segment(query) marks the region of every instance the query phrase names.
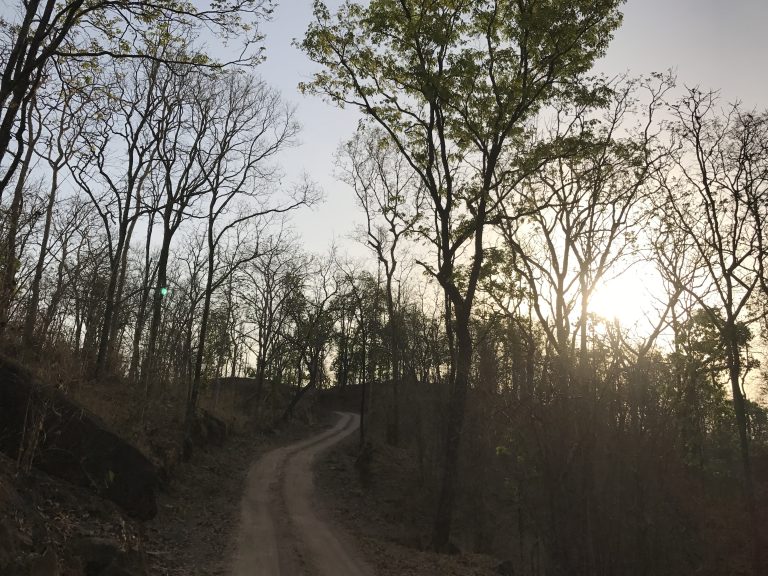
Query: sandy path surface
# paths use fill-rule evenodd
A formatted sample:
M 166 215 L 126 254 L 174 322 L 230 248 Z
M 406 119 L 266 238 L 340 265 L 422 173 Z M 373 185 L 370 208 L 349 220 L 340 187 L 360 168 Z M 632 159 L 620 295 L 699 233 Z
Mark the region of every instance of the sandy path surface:
M 354 432 L 359 427 L 359 416 L 341 412 L 338 422 L 331 429 L 307 439 L 269 452 L 260 458 L 251 469 L 241 507 L 241 519 L 237 549 L 233 565 L 232 576 L 373 576 L 374 573 L 348 538 L 338 527 L 330 524 L 316 512 L 312 500 L 314 489 L 312 464 L 316 456 Z

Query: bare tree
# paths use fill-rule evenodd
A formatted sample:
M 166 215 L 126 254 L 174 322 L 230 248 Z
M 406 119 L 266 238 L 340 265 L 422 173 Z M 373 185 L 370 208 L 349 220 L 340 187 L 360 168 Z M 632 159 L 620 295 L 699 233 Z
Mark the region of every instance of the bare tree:
M 13 195 L 5 222 L 1 259 L 2 269 L 0 276 L 0 337 L 4 334 L 9 321 L 12 302 L 16 292 L 17 284 L 19 236 L 20 221 L 22 217 L 24 198 L 27 193 L 28 180 L 33 163 L 34 155 L 34 147 L 41 134 L 42 128 L 40 122 L 34 122 L 34 106 L 32 101 L 25 101 L 23 106 L 22 115 L 24 119 L 19 136 L 21 141 L 26 133 L 27 140 L 30 144 L 20 160 L 20 168 L 13 192 Z
M 161 197 L 159 222 L 161 234 L 156 273 L 156 285 L 152 288 L 151 311 L 146 351 L 141 378 L 149 401 L 154 377 L 153 366 L 157 352 L 158 336 L 160 332 L 164 296 L 168 287 L 168 267 L 173 239 L 183 223 L 191 217 L 191 209 L 209 190 L 208 179 L 216 168 L 216 157 L 213 152 L 218 146 L 213 125 L 214 111 L 217 104 L 211 99 L 201 99 L 197 97 L 199 90 L 206 85 L 206 76 L 191 67 L 162 68 L 162 78 L 156 98 L 158 109 L 149 122 L 157 165 L 152 181 Z
M 254 326 L 248 333 L 249 340 L 254 340 L 256 360 L 255 372 L 256 386 L 255 397 L 259 406 L 263 397 L 264 388 L 269 378 L 271 385 L 278 384 L 279 367 L 288 355 L 286 336 L 289 330 L 291 306 L 296 297 L 295 290 L 301 286 L 294 281 L 303 274 L 295 262 L 301 260 L 298 247 L 291 241 L 285 238 L 286 232 L 282 231 L 264 240 L 261 244 L 258 257 L 246 265 L 242 270 L 243 282 L 239 297 L 247 307 L 247 314 Z M 274 398 L 275 389 L 271 390 Z
M 0 166 L 7 168 L 0 180 L 0 195 L 11 180 L 24 155 L 25 110 L 39 85 L 43 73 L 54 59 L 73 59 L 90 62 L 101 57 L 132 59 L 145 58 L 156 61 L 174 61 L 208 67 L 219 67 L 225 64 L 205 57 L 198 51 L 172 55 L 146 51 L 145 38 L 157 33 L 172 34 L 184 33 L 201 28 L 212 30 L 225 38 L 236 38 L 244 50 L 233 63 L 249 64 L 259 61 L 261 55 L 257 46 L 262 38 L 258 31 L 258 23 L 272 12 L 272 0 L 234 0 L 230 2 L 214 2 L 207 8 L 167 1 L 149 2 L 141 0 L 121 2 L 75 0 L 63 3 L 52 0 L 33 0 L 18 5 L 14 13 L 5 14 L 0 23 Z M 5 164 L 10 151 L 11 161 Z M 15 136 L 15 149 L 11 147 Z
M 389 412 L 387 434 L 388 441 L 396 446 L 399 442 L 399 391 L 402 374 L 400 345 L 403 331 L 400 327 L 400 311 L 396 309 L 395 280 L 401 256 L 402 245 L 424 219 L 422 187 L 417 175 L 383 131 L 359 129 L 355 137 L 343 147 L 337 163 L 343 180 L 353 188 L 365 216 L 364 241 L 376 256 L 384 271 L 386 302 L 389 326 L 389 339 L 388 346 L 391 357 L 392 401 Z
M 50 173 L 50 184 L 45 212 L 45 219 L 34 276 L 30 288 L 30 294 L 23 332 L 24 347 L 33 347 L 35 329 L 40 299 L 40 289 L 48 253 L 55 206 L 59 195 L 63 171 L 66 167 L 67 159 L 73 156 L 82 131 L 85 127 L 84 119 L 88 116 L 88 107 L 91 102 L 86 86 L 77 84 L 72 70 L 68 70 L 69 80 L 58 84 L 54 93 L 49 96 L 43 104 L 40 100 L 45 96 L 41 92 L 35 103 L 35 109 L 45 133 L 35 152 L 48 162 Z
M 187 412 L 187 421 L 191 422 L 196 406 L 201 380 L 205 342 L 213 292 L 244 265 L 259 256 L 258 233 L 251 232 L 267 226 L 269 217 L 289 212 L 315 201 L 311 184 L 300 185 L 289 198 L 275 198 L 273 193 L 277 172 L 268 162 L 281 150 L 290 144 L 298 129 L 291 109 L 282 103 L 278 94 L 261 81 L 249 76 L 228 74 L 214 79 L 208 84 L 212 105 L 201 106 L 201 111 L 213 114 L 210 120 L 216 145 L 204 151 L 209 157 L 200 161 L 211 166 L 206 172 L 208 190 L 207 229 L 207 269 L 196 359 Z M 226 261 L 216 256 L 223 240 L 236 231 L 235 247 Z M 251 225 L 250 234 L 255 237 L 247 244 L 239 240 L 247 224 Z M 237 249 L 245 244 L 245 249 Z
M 736 104 L 721 111 L 716 94 L 693 89 L 674 106 L 675 166 L 662 182 L 665 201 L 664 224 L 682 232 L 685 249 L 693 255 L 688 261 L 694 268 L 677 272 L 674 282 L 687 292 L 717 330 L 726 353 L 725 357 L 739 440 L 746 505 L 753 547 L 753 573 L 762 574 L 762 558 L 760 543 L 761 524 L 757 516 L 743 381 L 742 348 L 744 344 L 739 325 L 748 326 L 758 319 L 748 306 L 761 285 L 764 253 L 760 244 L 768 196 L 768 158 L 765 153 L 768 137 L 768 116 L 747 112 Z M 669 267 L 667 271 L 675 273 L 675 267 Z
M 508 248 L 512 269 L 523 278 L 531 295 L 531 304 L 548 339 L 564 367 L 574 360 L 578 348 L 582 367 L 587 365 L 590 304 L 593 294 L 602 281 L 623 272 L 639 258 L 637 241 L 648 214 L 647 199 L 653 183 L 652 177 L 662 168 L 664 155 L 658 144 L 661 132 L 655 118 L 672 81 L 669 77 L 656 81 L 634 80 L 617 82 L 611 88 L 610 103 L 602 111 L 586 106 L 558 110 L 548 140 L 563 148 L 562 155 L 547 163 L 520 184 L 517 205 L 504 209 L 499 228 Z
M 161 106 L 160 97 L 163 84 L 160 65 L 153 62 L 136 61 L 124 66 L 114 66 L 102 83 L 102 89 L 98 95 L 101 111 L 94 113 L 90 124 L 82 133 L 82 140 L 71 163 L 71 171 L 79 187 L 90 199 L 101 219 L 109 250 L 110 268 L 105 294 L 104 318 L 95 363 L 95 374 L 100 374 L 107 368 L 114 344 L 115 326 L 120 310 L 127 257 L 135 224 L 142 214 L 142 197 L 153 169 L 156 165 L 157 139 L 151 131 L 151 123 Z M 118 163 L 114 162 L 117 157 L 123 160 Z

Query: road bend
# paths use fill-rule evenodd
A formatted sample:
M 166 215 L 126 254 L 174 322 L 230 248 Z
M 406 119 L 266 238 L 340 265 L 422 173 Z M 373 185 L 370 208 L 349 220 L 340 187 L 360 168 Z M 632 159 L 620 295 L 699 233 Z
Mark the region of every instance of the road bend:
M 373 576 L 374 572 L 361 555 L 347 534 L 317 513 L 313 504 L 314 482 L 312 467 L 316 456 L 356 431 L 359 426 L 359 416 L 351 413 L 339 413 L 339 419 L 333 427 L 308 439 L 268 452 L 255 462 L 249 473 L 241 508 L 241 518 L 232 576 Z

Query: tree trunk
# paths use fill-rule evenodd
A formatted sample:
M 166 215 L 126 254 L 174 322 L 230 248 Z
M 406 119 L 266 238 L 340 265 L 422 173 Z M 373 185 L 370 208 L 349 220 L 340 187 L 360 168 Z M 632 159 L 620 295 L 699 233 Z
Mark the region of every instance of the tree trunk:
M 398 335 L 398 330 L 396 322 L 394 300 L 392 292 L 392 278 L 388 274 L 386 284 L 386 296 L 387 312 L 389 316 L 389 331 L 392 371 L 391 375 L 392 379 L 392 394 L 387 425 L 387 440 L 390 445 L 397 446 L 399 442 L 399 396 L 400 374 L 400 361 Z
M 109 365 L 111 349 L 111 342 L 113 335 L 113 326 L 116 322 L 120 304 L 119 300 L 121 289 L 118 293 L 122 265 L 128 248 L 126 240 L 129 235 L 129 223 L 121 211 L 117 243 L 114 253 L 110 255 L 110 275 L 105 300 L 104 318 L 101 330 L 95 367 L 95 376 L 97 377 L 103 374 Z M 129 191 L 124 209 L 125 215 L 129 214 L 132 195 Z
M 367 355 L 367 335 L 365 331 L 362 331 L 362 368 L 361 372 L 362 376 L 361 389 L 360 418 L 360 450 L 364 449 L 367 430 L 366 428 L 367 424 L 366 418 L 367 404 L 367 393 L 368 383 L 366 367 Z
M 8 221 L 8 227 L 3 254 L 4 266 L 2 278 L 0 278 L 0 336 L 4 335 L 10 319 L 10 310 L 16 287 L 16 276 L 17 261 L 16 254 L 18 229 L 23 205 L 24 187 L 33 156 L 35 137 L 30 139 L 20 170 L 9 212 Z
M 110 358 L 113 356 L 117 341 L 118 332 L 120 328 L 120 315 L 123 304 L 122 301 L 128 265 L 127 260 L 132 236 L 139 213 L 140 207 L 139 199 L 137 198 L 136 203 L 134 217 L 128 227 L 121 256 L 117 283 L 115 297 L 114 315 L 107 345 L 107 357 Z
M 57 270 L 56 287 L 50 300 L 47 307 L 46 313 L 43 320 L 43 325 L 40 334 L 40 341 L 44 342 L 48 336 L 50 327 L 57 312 L 58 307 L 64 293 L 64 285 L 65 267 L 69 250 L 67 241 L 62 242 L 62 249 L 61 256 Z M 78 339 L 75 351 L 79 348 L 80 343 Z
M 284 412 L 281 418 L 281 422 L 287 422 L 291 417 L 295 408 L 306 393 L 310 389 L 316 385 L 320 360 L 319 361 L 320 350 L 318 350 L 313 352 L 313 353 L 310 365 L 310 377 L 308 382 L 304 387 L 300 387 L 294 395 L 290 403 Z
M 730 338 L 728 345 L 728 368 L 739 439 L 743 478 L 743 486 L 750 531 L 752 552 L 753 572 L 755 576 L 762 574 L 762 552 L 760 546 L 760 535 L 761 527 L 757 515 L 756 501 L 749 446 L 748 427 L 745 401 L 741 388 L 741 361 L 739 353 L 739 346 L 734 337 L 736 330 L 732 322 L 728 322 L 726 330 Z
M 137 379 L 140 361 L 140 345 L 146 319 L 146 311 L 149 300 L 150 290 L 149 286 L 154 280 L 154 274 L 151 270 L 151 258 L 150 254 L 152 233 L 154 225 L 154 212 L 152 212 L 148 223 L 145 247 L 145 265 L 142 288 L 133 339 L 132 346 L 132 352 L 129 370 L 129 379 L 133 381 Z
M 465 413 L 466 397 L 469 386 L 472 354 L 472 342 L 469 327 L 469 314 L 457 309 L 455 327 L 457 349 L 455 375 L 451 383 L 448 405 L 448 413 L 446 425 L 445 458 L 438 505 L 433 530 L 432 546 L 437 551 L 448 552 L 451 527 L 455 502 L 458 471 L 458 459 Z
M 212 294 L 214 267 L 214 256 L 213 247 L 209 245 L 208 260 L 208 268 L 202 314 L 198 341 L 198 345 L 195 362 L 194 374 L 189 392 L 185 420 L 185 440 L 189 440 L 191 432 L 192 425 L 196 412 L 202 375 L 202 366 L 204 355 L 204 351 L 209 319 Z
M 117 282 L 117 262 L 110 262 L 110 276 L 104 301 L 105 304 L 104 313 L 96 360 L 94 376 L 98 377 L 104 373 L 107 367 L 108 342 L 111 329 L 112 318 L 114 313 L 114 298 Z
M 166 225 L 158 264 L 156 280 L 157 284 L 153 292 L 152 301 L 152 314 L 150 322 L 147 350 L 142 373 L 142 379 L 144 387 L 146 400 L 148 406 L 153 390 L 153 375 L 158 338 L 162 316 L 162 304 L 163 296 L 160 289 L 166 286 L 167 280 L 167 266 L 169 257 L 171 234 L 168 226 Z
M 52 216 L 55 203 L 58 184 L 58 174 L 59 170 L 58 166 L 54 166 L 52 171 L 50 191 L 46 209 L 46 215 L 42 239 L 39 253 L 31 286 L 31 291 L 28 310 L 26 316 L 23 335 L 24 348 L 29 348 L 33 345 L 34 333 L 39 303 L 40 289 L 48 247 L 52 222 Z

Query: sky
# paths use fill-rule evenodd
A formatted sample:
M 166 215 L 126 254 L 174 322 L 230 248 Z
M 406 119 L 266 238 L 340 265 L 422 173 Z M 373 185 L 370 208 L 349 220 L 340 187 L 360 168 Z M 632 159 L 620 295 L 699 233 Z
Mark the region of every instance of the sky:
M 680 84 L 721 90 L 722 98 L 728 102 L 738 100 L 751 107 L 766 108 L 768 102 L 768 0 L 629 0 L 623 7 L 624 23 L 616 33 L 607 54 L 596 66 L 597 71 L 610 75 L 628 72 L 634 76 L 673 68 Z M 287 182 L 298 180 L 305 172 L 323 189 L 325 199 L 322 205 L 294 216 L 294 225 L 310 252 L 325 252 L 332 243 L 354 254 L 364 253 L 351 238 L 362 217 L 356 206 L 352 191 L 334 178 L 334 154 L 340 143 L 353 135 L 359 116 L 353 109 L 340 110 L 316 97 L 300 95 L 297 88 L 298 83 L 309 79 L 316 66 L 291 44 L 294 39 L 301 39 L 311 18 L 312 0 L 281 0 L 271 22 L 265 24 L 267 59 L 259 68 L 259 72 L 266 81 L 282 92 L 284 98 L 295 105 L 297 118 L 302 126 L 299 145 L 285 153 L 281 159 Z M 326 0 L 330 8 L 340 4 L 339 0 Z

